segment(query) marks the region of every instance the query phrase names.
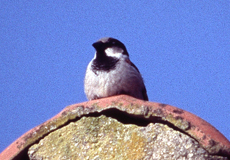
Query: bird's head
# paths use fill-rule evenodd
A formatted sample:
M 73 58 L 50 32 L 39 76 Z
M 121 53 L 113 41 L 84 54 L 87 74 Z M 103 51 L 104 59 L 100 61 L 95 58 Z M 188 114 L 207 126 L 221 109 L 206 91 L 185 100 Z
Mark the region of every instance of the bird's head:
M 103 38 L 102 38 L 96 42 L 92 44 L 93 46 L 96 50 L 96 56 L 100 57 L 101 56 L 105 56 L 112 57 L 120 59 L 122 56 L 126 56 L 129 57 L 127 50 L 124 44 L 118 40 L 113 38 L 107 37 Z

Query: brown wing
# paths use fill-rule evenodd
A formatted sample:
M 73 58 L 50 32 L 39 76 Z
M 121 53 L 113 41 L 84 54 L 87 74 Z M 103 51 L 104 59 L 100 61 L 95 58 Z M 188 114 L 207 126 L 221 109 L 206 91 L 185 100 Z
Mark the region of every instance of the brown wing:
M 148 100 L 147 92 L 145 87 L 145 85 L 143 91 L 142 89 L 143 100 L 149 101 Z M 132 66 L 140 73 L 137 67 L 128 59 L 126 59 L 127 64 L 128 63 Z
M 144 100 L 148 101 L 148 98 L 146 88 L 144 86 L 144 90 L 143 88 L 142 93 Z

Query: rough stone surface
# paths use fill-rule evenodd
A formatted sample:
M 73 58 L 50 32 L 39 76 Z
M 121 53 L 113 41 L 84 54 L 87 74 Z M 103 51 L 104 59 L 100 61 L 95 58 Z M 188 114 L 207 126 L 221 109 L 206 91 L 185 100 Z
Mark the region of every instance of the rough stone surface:
M 198 142 L 186 134 L 176 130 L 164 124 L 156 123 L 149 123 L 144 126 L 133 124 L 124 124 L 113 118 L 108 117 L 104 115 L 99 115 L 101 116 L 83 117 L 79 121 L 71 122 L 67 125 L 49 134 L 39 141 L 40 142 L 30 147 L 28 153 L 29 157 L 34 160 L 47 159 L 71 159 L 94 160 L 106 159 L 111 160 L 144 159 L 144 160 L 167 159 L 189 159 L 193 160 L 195 159 L 199 160 L 212 159 L 227 159 L 227 158 L 211 155 L 197 143 Z
M 151 124 L 160 124 L 165 125 L 176 131 L 189 136 L 196 142 L 198 142 L 199 146 L 205 150 L 216 159 L 223 157 L 230 159 L 230 141 L 214 127 L 207 122 L 193 114 L 176 107 L 164 104 L 140 100 L 126 95 L 120 95 L 116 96 L 110 97 L 71 105 L 65 108 L 58 114 L 52 118 L 25 133 L 5 149 L 0 155 L 0 160 L 29 160 L 28 151 L 30 147 L 46 138 L 48 136 L 68 125 L 72 122 L 77 122 L 84 117 L 98 117 L 102 115 L 116 119 L 124 125 L 130 124 L 141 127 L 145 127 Z M 156 145 L 154 150 L 152 151 L 153 155 L 160 152 L 159 157 L 161 157 L 162 153 L 170 151 L 167 147 L 163 148 L 163 151 L 158 151 L 159 146 Z M 60 138 L 57 138 L 50 142 L 54 144 L 58 142 Z M 36 158 L 36 152 L 32 153 L 29 155 Z M 198 149 L 193 151 L 199 153 L 204 151 L 199 149 Z M 140 144 L 138 145 L 147 144 L 146 142 L 138 142 Z M 193 156 L 194 153 L 189 153 L 188 156 Z M 126 149 L 127 154 L 132 151 Z M 169 141 L 160 141 L 163 144 Z M 206 159 L 212 159 L 209 155 Z M 132 153 L 136 153 L 136 149 L 132 152 Z M 64 147 L 68 152 L 70 150 Z M 59 146 L 59 149 L 64 146 Z M 69 139 L 65 138 L 63 141 Z M 105 149 L 106 147 L 100 147 Z M 67 159 L 65 156 L 63 159 Z

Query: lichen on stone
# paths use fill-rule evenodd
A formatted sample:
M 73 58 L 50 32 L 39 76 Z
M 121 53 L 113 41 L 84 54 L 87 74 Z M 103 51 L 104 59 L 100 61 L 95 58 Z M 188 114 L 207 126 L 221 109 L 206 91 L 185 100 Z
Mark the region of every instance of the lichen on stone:
M 124 124 L 113 118 L 103 115 L 96 117 L 83 117 L 79 120 L 71 123 L 49 134 L 38 143 L 30 147 L 28 153 L 30 159 L 83 159 L 97 159 L 110 160 L 144 159 L 148 160 L 155 159 L 197 159 L 220 158 L 220 157 L 209 155 L 207 151 L 202 148 L 194 139 L 184 134 L 174 130 L 166 125 L 157 123 L 150 123 L 146 126 L 140 126 L 133 124 Z

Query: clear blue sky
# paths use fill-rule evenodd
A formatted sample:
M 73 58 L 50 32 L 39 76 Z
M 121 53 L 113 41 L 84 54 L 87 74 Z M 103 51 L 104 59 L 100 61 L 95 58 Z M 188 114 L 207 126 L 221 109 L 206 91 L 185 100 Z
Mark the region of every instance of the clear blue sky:
M 177 1 L 163 0 L 150 1 L 78 1 L 30 1 L 22 0 L 14 1 L 0 0 L 0 97 L 1 101 L 0 122 L 0 152 L 25 132 L 49 119 L 58 113 L 65 107 L 71 104 L 87 101 L 83 87 L 83 81 L 87 64 L 93 57 L 95 52 L 92 43 L 102 37 L 108 36 L 116 38 L 123 42 L 127 48 L 131 59 L 139 69 L 145 81 L 150 101 L 170 104 L 195 114 L 212 124 L 230 140 L 230 1 L 212 0 L 208 1 Z

